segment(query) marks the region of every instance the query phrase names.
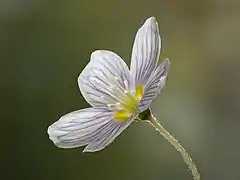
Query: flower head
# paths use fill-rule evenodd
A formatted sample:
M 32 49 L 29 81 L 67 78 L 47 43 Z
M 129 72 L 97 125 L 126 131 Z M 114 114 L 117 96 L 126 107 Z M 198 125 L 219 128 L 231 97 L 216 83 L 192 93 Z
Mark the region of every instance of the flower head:
M 83 96 L 92 107 L 72 112 L 63 116 L 56 122 L 49 126 L 48 131 L 49 137 L 56 146 L 63 148 L 72 148 L 86 146 L 84 152 L 91 152 L 101 150 L 112 142 L 123 130 L 127 128 L 140 113 L 149 108 L 152 102 L 164 87 L 167 79 L 167 75 L 169 68 L 169 62 L 168 58 L 158 65 L 158 59 L 160 54 L 161 42 L 158 29 L 158 25 L 154 17 L 149 17 L 144 23 L 137 32 L 133 46 L 131 61 L 130 70 L 122 58 L 115 53 L 107 50 L 97 50 L 92 53 L 90 61 L 79 76 L 78 79 L 79 88 Z

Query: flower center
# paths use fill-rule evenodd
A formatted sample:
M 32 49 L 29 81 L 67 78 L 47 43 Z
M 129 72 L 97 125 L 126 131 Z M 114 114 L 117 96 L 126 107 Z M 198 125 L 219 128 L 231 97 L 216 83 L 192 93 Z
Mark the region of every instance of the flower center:
M 144 89 L 142 85 L 138 85 L 136 89 L 136 92 L 134 93 L 126 91 L 124 92 L 126 95 L 123 100 L 119 105 L 119 106 L 121 109 L 115 113 L 115 119 L 122 122 L 127 120 L 137 111 L 139 104 L 139 103 L 142 98 L 144 93 Z

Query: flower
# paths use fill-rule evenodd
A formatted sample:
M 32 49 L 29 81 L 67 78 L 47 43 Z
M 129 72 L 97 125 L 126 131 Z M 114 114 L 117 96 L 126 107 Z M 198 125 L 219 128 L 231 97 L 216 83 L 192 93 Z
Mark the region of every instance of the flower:
M 86 146 L 82 152 L 92 152 L 100 150 L 107 146 L 124 130 L 137 118 L 139 114 L 149 108 L 152 102 L 164 87 L 166 82 L 170 64 L 168 58 L 158 65 L 158 59 L 160 54 L 161 42 L 158 29 L 158 25 L 154 17 L 149 17 L 144 23 L 137 32 L 133 46 L 131 61 L 130 70 L 122 58 L 112 51 L 104 50 L 97 50 L 92 53 L 90 61 L 78 77 L 78 85 L 83 96 L 92 107 L 72 112 L 65 115 L 56 122 L 49 126 L 48 131 L 49 137 L 55 145 L 61 148 L 72 148 Z

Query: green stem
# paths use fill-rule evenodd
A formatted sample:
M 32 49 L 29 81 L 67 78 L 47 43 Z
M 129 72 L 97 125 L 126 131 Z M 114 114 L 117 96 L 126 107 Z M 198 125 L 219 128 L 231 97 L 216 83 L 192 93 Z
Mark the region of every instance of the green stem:
M 150 123 L 163 135 L 165 139 L 169 141 L 174 147 L 176 150 L 180 152 L 182 156 L 184 161 L 188 166 L 192 173 L 193 177 L 194 180 L 200 180 L 200 175 L 198 171 L 196 166 L 189 155 L 188 154 L 184 148 L 169 132 L 165 129 L 164 128 L 152 114 L 152 112 L 149 118 Z

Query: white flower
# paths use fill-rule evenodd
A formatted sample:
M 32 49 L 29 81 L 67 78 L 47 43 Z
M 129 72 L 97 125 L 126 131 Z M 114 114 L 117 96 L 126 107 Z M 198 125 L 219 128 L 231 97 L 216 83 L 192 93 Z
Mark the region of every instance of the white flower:
M 123 130 L 127 128 L 140 113 L 149 108 L 152 102 L 163 88 L 165 85 L 169 68 L 169 60 L 167 59 L 162 62 L 162 64 L 158 65 L 158 59 L 160 54 L 161 42 L 158 29 L 158 25 L 154 17 L 148 18 L 138 31 L 135 38 L 132 53 L 130 70 L 122 58 L 113 52 L 105 50 L 98 50 L 92 53 L 90 61 L 79 76 L 78 82 L 81 93 L 86 100 L 92 107 L 72 112 L 63 116 L 56 122 L 49 126 L 48 131 L 49 137 L 55 145 L 61 148 L 72 148 L 86 146 L 83 152 L 94 152 L 102 149 L 111 143 Z

